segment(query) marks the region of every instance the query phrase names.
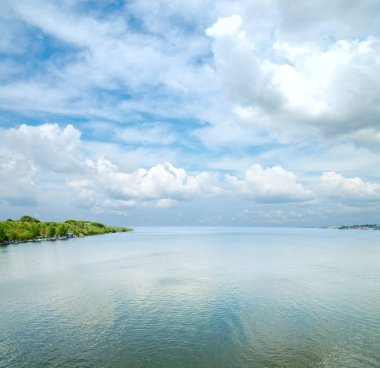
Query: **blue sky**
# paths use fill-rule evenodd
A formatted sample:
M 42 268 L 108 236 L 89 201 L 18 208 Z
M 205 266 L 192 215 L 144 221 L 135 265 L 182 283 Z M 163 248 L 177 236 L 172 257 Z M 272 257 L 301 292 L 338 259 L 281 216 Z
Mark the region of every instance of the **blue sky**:
M 380 163 L 380 3 L 369 0 L 358 2 L 344 0 L 310 2 L 277 0 L 193 1 L 81 1 L 5 0 L 0 3 L 0 177 L 0 204 L 3 219 L 28 214 L 44 219 L 87 218 L 113 224 L 158 225 L 318 226 L 344 223 L 379 222 L 380 180 L 377 168 Z

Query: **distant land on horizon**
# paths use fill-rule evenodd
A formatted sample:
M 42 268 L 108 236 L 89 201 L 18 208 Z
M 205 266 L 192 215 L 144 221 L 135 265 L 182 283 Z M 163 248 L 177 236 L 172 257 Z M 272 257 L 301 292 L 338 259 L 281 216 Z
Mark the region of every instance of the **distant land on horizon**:
M 354 225 L 342 225 L 334 227 L 335 228 L 342 230 L 380 230 L 380 224 L 362 224 L 360 225 L 356 224 Z

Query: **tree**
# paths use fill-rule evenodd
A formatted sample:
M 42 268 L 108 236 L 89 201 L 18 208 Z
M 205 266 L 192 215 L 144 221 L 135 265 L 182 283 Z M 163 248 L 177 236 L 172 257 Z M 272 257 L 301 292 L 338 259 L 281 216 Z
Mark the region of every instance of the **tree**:
M 8 234 L 8 240 L 14 241 L 12 240 L 17 240 L 17 234 L 14 230 L 10 230 Z
M 59 236 L 63 236 L 68 232 L 67 229 L 66 225 L 64 224 L 60 224 L 58 228 L 57 227 L 57 232 Z
M 4 227 L 0 224 L 0 243 L 1 245 L 4 241 L 8 240 L 7 236 L 6 235 Z
M 36 224 L 32 224 L 29 231 L 30 233 L 31 238 L 34 239 L 38 237 L 39 235 L 40 237 L 40 224 L 38 223 L 34 223 Z
M 49 227 L 47 229 L 47 237 L 54 237 L 56 233 L 56 229 L 54 225 L 49 225 Z
M 21 222 L 29 222 L 38 223 L 41 221 L 37 219 L 30 216 L 24 215 L 26 216 L 22 216 L 19 220 Z

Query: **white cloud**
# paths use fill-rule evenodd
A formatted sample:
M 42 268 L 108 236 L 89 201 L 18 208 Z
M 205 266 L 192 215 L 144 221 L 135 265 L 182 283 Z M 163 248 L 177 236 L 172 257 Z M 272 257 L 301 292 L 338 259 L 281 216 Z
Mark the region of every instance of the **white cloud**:
M 269 107 L 273 108 L 280 103 L 280 96 L 274 88 L 271 79 L 271 73 L 266 64 L 266 60 L 261 57 L 254 41 L 245 33 L 242 20 L 240 16 L 235 15 L 225 18 L 219 18 L 217 22 L 211 27 L 206 30 L 206 34 L 213 38 L 212 48 L 213 52 L 216 71 L 216 75 L 225 91 L 226 91 L 232 100 L 238 103 L 252 105 L 258 105 L 264 108 Z
M 62 128 L 55 124 L 45 124 L 34 126 L 24 124 L 18 127 L 0 130 L 0 199 L 16 206 L 35 206 L 40 203 L 45 194 L 46 185 L 50 186 L 49 190 L 53 190 L 52 185 L 60 174 L 69 175 L 76 172 L 80 172 L 84 166 L 81 161 L 80 142 L 80 132 L 71 125 Z M 66 186 L 61 178 L 63 184 L 59 184 L 60 188 Z
M 307 189 L 301 184 L 297 182 L 297 178 L 295 174 L 285 170 L 279 166 L 269 167 L 264 169 L 259 164 L 255 164 L 248 169 L 242 179 L 237 178 L 236 176 L 226 175 L 226 182 L 231 185 L 236 194 L 244 197 L 253 199 L 264 202 L 286 202 L 310 200 L 312 196 L 311 191 Z
M 75 171 L 81 166 L 80 157 L 80 132 L 70 124 L 63 128 L 59 127 L 58 124 L 47 124 L 32 126 L 23 124 L 17 128 L 12 128 L 2 131 L 0 138 L 0 144 L 7 155 L 17 157 L 24 160 L 29 160 L 39 167 L 45 168 L 52 171 L 59 172 Z
M 324 172 L 321 177 L 321 189 L 324 194 L 330 197 L 335 197 L 351 201 L 372 200 L 380 200 L 380 184 L 376 183 L 367 182 L 358 177 L 350 178 L 346 178 L 342 175 L 338 173 L 334 172 Z
M 278 42 L 273 46 L 280 56 L 286 58 L 287 63 L 279 65 L 271 63 L 274 69 L 274 80 L 279 89 L 286 99 L 288 109 L 300 115 L 302 123 L 310 122 L 325 134 L 342 135 L 368 127 L 379 129 L 378 122 L 379 112 L 375 104 L 380 95 L 379 80 L 380 65 L 379 61 L 380 51 L 380 41 L 374 37 L 369 37 L 365 40 L 341 40 L 330 45 L 325 49 L 313 44 L 291 45 Z
M 102 184 L 106 188 L 116 195 L 120 195 L 125 197 L 149 199 L 161 199 L 168 198 L 188 200 L 192 198 L 214 193 L 218 190 L 215 185 L 213 176 L 206 172 L 191 176 L 183 169 L 175 167 L 169 163 L 156 165 L 148 170 L 142 169 L 130 173 L 120 172 L 116 166 L 107 160 L 99 160 L 96 162 L 89 162 L 88 165 L 94 169 L 98 175 L 98 179 Z
M 21 159 L 17 157 L 5 156 L 3 154 L 3 150 L 1 150 L 0 161 L 0 203 L 6 202 L 14 206 L 22 206 L 27 207 L 35 205 L 37 202 L 37 188 L 38 184 L 37 173 L 37 169 L 32 161 L 25 159 Z
M 218 37 L 226 37 L 238 35 L 239 37 L 244 38 L 245 34 L 241 30 L 242 22 L 242 18 L 238 15 L 231 15 L 233 16 L 219 18 L 217 22 L 206 30 L 206 35 L 217 38 Z
M 240 140 L 240 146 L 272 142 L 293 143 L 301 139 L 348 141 L 371 149 L 375 147 L 372 138 L 364 133 L 367 128 L 377 135 L 380 131 L 380 112 L 376 105 L 380 95 L 380 40 L 374 36 L 368 36 L 364 39 L 343 39 L 325 43 L 284 40 L 281 33 L 277 33 L 276 38 L 269 40 L 265 46 L 258 44 L 241 16 L 234 15 L 230 17 L 219 18 L 216 23 L 206 30 L 206 34 L 214 39 L 212 44 L 215 80 L 220 84 L 222 115 L 210 119 L 211 126 L 200 129 L 197 135 L 209 146 L 216 146 L 218 142 L 225 146 L 229 142 L 236 145 Z M 233 140 L 234 132 L 241 132 L 239 140 Z
M 101 200 L 96 202 L 98 206 L 107 206 L 127 208 L 132 207 L 150 207 L 167 208 L 175 205 L 180 201 L 188 201 L 219 194 L 221 191 L 217 184 L 217 178 L 213 175 L 207 172 L 203 172 L 193 175 L 189 175 L 184 169 L 178 168 L 169 163 L 159 164 L 149 169 L 140 169 L 130 172 L 121 171 L 115 164 L 105 159 L 99 159 L 95 161 L 87 160 L 88 174 L 89 179 L 84 181 L 73 181 L 70 185 L 74 188 L 80 199 L 88 195 L 91 196 L 90 201 L 93 201 L 93 195 L 101 196 Z M 94 187 L 96 188 L 96 193 L 92 192 Z

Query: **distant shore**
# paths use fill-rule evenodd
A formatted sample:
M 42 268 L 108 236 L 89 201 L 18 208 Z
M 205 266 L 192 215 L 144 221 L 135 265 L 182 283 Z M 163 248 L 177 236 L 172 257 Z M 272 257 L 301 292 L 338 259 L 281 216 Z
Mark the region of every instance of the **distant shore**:
M 342 225 L 334 227 L 335 228 L 341 230 L 380 230 L 380 225 L 378 224 L 364 224 L 360 225 Z
M 68 220 L 64 222 L 43 222 L 35 218 L 28 216 L 23 216 L 18 220 L 9 219 L 5 221 L 0 221 L 0 245 L 5 245 L 29 242 L 54 241 L 59 240 L 66 240 L 72 238 L 84 237 L 93 235 L 97 235 L 109 233 L 124 232 L 134 231 L 133 229 L 126 227 L 115 227 L 107 226 L 101 223 L 97 222 L 78 220 Z

